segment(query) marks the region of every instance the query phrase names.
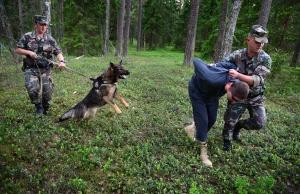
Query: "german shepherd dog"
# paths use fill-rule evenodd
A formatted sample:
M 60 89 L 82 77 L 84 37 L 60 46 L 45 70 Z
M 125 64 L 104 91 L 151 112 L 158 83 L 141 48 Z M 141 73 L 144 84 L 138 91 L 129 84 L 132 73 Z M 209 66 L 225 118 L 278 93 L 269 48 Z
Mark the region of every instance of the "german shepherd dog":
M 89 120 L 93 118 L 96 114 L 99 107 L 103 106 L 107 103 L 113 107 L 118 114 L 122 113 L 118 106 L 111 100 L 114 98 L 118 99 L 126 108 L 130 108 L 128 104 L 118 93 L 117 88 L 117 84 L 119 79 L 126 79 L 126 75 L 128 75 L 131 73 L 129 71 L 124 69 L 122 65 L 122 60 L 116 65 L 111 62 L 108 69 L 101 75 L 95 79 L 92 78 L 93 82 L 93 87 L 84 99 L 76 105 L 71 109 L 64 113 L 59 119 L 59 121 L 64 121 L 71 118 L 78 121 L 85 120 L 89 123 Z

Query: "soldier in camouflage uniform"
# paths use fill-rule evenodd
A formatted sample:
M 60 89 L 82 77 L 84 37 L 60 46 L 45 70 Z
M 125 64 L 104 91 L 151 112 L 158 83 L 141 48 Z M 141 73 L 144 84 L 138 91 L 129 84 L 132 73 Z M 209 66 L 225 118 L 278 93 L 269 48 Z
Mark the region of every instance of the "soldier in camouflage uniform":
M 229 70 L 229 76 L 233 78 L 237 78 L 247 83 L 250 87 L 250 92 L 248 98 L 245 100 L 239 101 L 235 103 L 228 101 L 227 108 L 223 118 L 225 122 L 223 132 L 224 145 L 223 149 L 226 151 L 231 151 L 231 145 L 230 140 L 232 139 L 238 142 L 241 142 L 240 137 L 240 130 L 243 128 L 247 130 L 258 130 L 264 127 L 266 123 L 266 110 L 264 104 L 264 96 L 263 94 L 265 87 L 264 81 L 271 68 L 271 59 L 269 55 L 262 50 L 264 44 L 268 42 L 267 36 L 269 32 L 265 27 L 258 25 L 254 25 L 251 30 L 246 40 L 248 47 L 243 49 L 234 51 L 230 55 L 226 57 L 224 61 L 233 63 L 237 66 L 237 70 Z M 247 108 L 249 112 L 250 118 L 244 119 L 240 119 L 241 116 Z
M 23 70 L 25 73 L 25 86 L 30 97 L 31 103 L 35 104 L 36 108 L 36 114 L 40 117 L 48 111 L 51 99 L 52 99 L 53 84 L 52 79 L 50 72 L 52 67 L 48 60 L 52 60 L 53 53 L 58 58 L 59 62 L 59 67 L 66 67 L 65 64 L 64 58 L 61 51 L 53 37 L 46 33 L 48 23 L 47 22 L 47 18 L 44 16 L 37 15 L 34 17 L 35 31 L 29 32 L 23 35 L 17 44 L 16 52 L 21 55 L 25 55 L 26 57 L 23 61 Z

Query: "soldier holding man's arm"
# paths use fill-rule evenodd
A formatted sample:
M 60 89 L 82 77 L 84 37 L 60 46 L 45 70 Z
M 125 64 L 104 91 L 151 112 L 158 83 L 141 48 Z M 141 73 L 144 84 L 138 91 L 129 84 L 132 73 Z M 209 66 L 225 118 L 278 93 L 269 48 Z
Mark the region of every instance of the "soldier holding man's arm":
M 246 39 L 248 46 L 246 48 L 232 52 L 224 61 L 232 63 L 236 65 L 236 70 L 229 70 L 229 76 L 233 78 L 237 78 L 242 81 L 246 82 L 250 87 L 250 92 L 248 97 L 246 100 L 235 103 L 228 101 L 227 108 L 224 117 L 225 122 L 223 132 L 224 145 L 223 149 L 226 151 L 231 151 L 231 145 L 230 141 L 232 137 L 234 141 L 240 142 L 240 130 L 243 128 L 247 130 L 258 130 L 264 127 L 267 121 L 266 116 L 266 110 L 264 104 L 264 92 L 265 86 L 264 81 L 271 68 L 271 59 L 269 55 L 262 50 L 264 44 L 268 42 L 267 36 L 269 32 L 265 27 L 258 25 L 254 25 L 251 30 Z M 244 119 L 240 119 L 241 115 L 245 112 L 246 108 L 249 112 L 250 118 Z

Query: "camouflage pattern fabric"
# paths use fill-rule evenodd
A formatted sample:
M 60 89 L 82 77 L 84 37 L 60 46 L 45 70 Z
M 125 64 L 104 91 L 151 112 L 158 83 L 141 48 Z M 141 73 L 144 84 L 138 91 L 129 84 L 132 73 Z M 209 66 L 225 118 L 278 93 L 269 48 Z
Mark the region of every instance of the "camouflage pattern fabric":
M 33 32 L 29 32 L 23 35 L 17 44 L 17 47 L 20 48 L 32 51 L 36 53 L 41 56 L 45 57 L 48 59 L 52 60 L 52 57 L 53 53 L 56 57 L 59 53 L 62 53 L 61 49 L 59 47 L 53 37 L 46 33 L 44 34 L 42 38 L 38 40 L 36 34 L 34 30 Z M 30 58 L 32 57 L 28 56 L 26 56 Z M 39 50 L 39 46 L 41 47 Z
M 32 104 L 42 103 L 44 107 L 49 107 L 49 103 L 52 98 L 52 93 L 54 85 L 52 82 L 49 65 L 44 68 L 36 67 L 37 62 L 33 60 L 30 56 L 26 56 L 26 60 L 28 64 L 26 65 L 24 70 L 25 72 L 25 86 L 29 95 Z M 52 60 L 52 55 L 56 56 L 62 52 L 53 37 L 46 33 L 38 41 L 35 31 L 29 32 L 23 35 L 17 44 L 17 47 L 35 52 L 39 55 L 45 58 Z M 43 83 L 41 88 L 40 83 Z
M 268 39 L 267 36 L 269 32 L 266 28 L 260 25 L 253 25 L 251 30 L 249 34 L 254 37 L 257 42 L 264 43 L 268 43 Z
M 264 80 L 270 72 L 271 66 L 272 61 L 269 55 L 263 51 L 260 51 L 257 55 L 252 58 L 247 57 L 247 49 L 245 48 L 243 49 L 232 52 L 229 56 L 225 58 L 225 62 L 234 63 L 237 67 L 237 71 L 240 73 L 251 76 L 253 77 L 254 83 L 252 87 L 250 87 L 250 92 L 249 97 L 245 100 L 241 101 L 237 103 L 232 103 L 228 102 L 227 109 L 224 115 L 224 120 L 225 122 L 223 132 L 223 139 L 231 139 L 233 130 L 235 125 L 239 120 L 242 114 L 248 109 L 250 115 L 250 119 L 240 120 L 242 128 L 249 130 L 257 130 L 262 129 L 266 122 L 266 112 L 264 104 L 264 99 L 263 92 L 265 87 Z
M 39 23 L 40 24 L 44 24 L 48 25 L 47 18 L 46 16 L 36 15 L 34 17 L 35 22 Z
M 260 95 L 262 96 L 258 96 L 253 99 L 247 99 L 237 103 L 234 103 L 228 102 L 226 111 L 224 115 L 224 119 L 225 123 L 224 125 L 223 134 L 222 134 L 224 139 L 232 139 L 233 130 L 235 126 L 236 123 L 238 122 L 242 114 L 248 109 L 250 117 L 251 118 L 240 120 L 241 125 L 243 129 L 250 130 L 258 130 L 262 128 L 263 128 L 267 121 L 266 118 L 266 110 L 263 103 L 264 99 L 264 96 Z
M 50 72 L 50 71 L 41 72 L 34 70 L 27 70 L 25 73 L 25 86 L 29 95 L 31 102 L 31 103 L 35 104 L 42 103 L 43 105 L 44 106 L 48 106 L 49 108 L 49 104 L 52 98 L 52 94 L 54 86 Z M 40 85 L 42 82 L 42 88 L 41 85 Z

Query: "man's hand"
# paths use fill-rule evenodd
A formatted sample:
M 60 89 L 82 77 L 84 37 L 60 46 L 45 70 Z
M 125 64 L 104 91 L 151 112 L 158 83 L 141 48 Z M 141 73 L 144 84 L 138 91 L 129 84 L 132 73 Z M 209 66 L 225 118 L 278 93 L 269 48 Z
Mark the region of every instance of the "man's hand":
M 64 62 L 59 62 L 58 66 L 61 68 L 65 68 L 66 66 Z
M 239 73 L 235 70 L 234 69 L 230 69 L 228 73 L 228 74 L 230 77 L 231 78 L 238 78 Z
M 36 53 L 32 51 L 30 51 L 30 57 L 34 59 L 37 59 L 38 57 Z

